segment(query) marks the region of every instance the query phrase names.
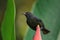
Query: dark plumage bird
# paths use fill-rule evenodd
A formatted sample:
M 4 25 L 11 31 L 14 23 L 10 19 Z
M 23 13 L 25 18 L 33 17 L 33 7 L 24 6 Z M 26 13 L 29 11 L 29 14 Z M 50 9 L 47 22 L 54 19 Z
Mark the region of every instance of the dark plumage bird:
M 43 23 L 41 19 L 39 19 L 30 12 L 25 12 L 24 15 L 25 15 L 27 19 L 27 23 L 28 25 L 31 29 L 36 30 L 36 26 L 39 25 L 41 29 L 41 31 L 44 33 L 42 34 L 46 34 L 50 32 L 50 31 L 45 28 Z

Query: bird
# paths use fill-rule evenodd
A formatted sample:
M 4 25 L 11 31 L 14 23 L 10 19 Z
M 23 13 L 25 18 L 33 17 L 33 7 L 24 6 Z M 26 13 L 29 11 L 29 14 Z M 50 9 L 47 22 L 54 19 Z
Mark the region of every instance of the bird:
M 46 29 L 42 20 L 38 18 L 30 12 L 24 12 L 24 14 L 26 18 L 26 22 L 31 29 L 36 31 L 36 26 L 39 25 L 41 30 L 43 33 L 44 34 L 48 34 L 50 31 Z

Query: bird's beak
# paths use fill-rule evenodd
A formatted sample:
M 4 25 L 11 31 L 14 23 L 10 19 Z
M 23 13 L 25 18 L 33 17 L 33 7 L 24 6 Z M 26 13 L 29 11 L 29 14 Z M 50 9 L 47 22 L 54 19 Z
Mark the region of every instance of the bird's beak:
M 27 13 L 22 13 L 25 15 Z
M 22 15 L 25 15 L 25 13 L 22 13 Z

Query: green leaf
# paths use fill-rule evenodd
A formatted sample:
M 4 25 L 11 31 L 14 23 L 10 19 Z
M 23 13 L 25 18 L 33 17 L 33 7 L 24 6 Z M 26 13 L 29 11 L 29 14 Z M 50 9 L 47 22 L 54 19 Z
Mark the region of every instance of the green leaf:
M 38 0 L 35 6 L 35 9 L 33 11 L 34 15 L 35 15 L 41 19 L 44 23 L 45 27 L 50 30 L 50 33 L 45 35 L 41 32 L 42 36 L 42 40 L 57 40 L 58 34 L 59 34 L 60 26 L 60 0 Z M 30 31 L 32 30 L 30 28 L 25 38 L 25 40 L 32 40 L 33 39 L 34 31 Z
M 15 40 L 15 35 L 14 30 L 15 26 L 14 28 L 14 22 L 15 18 L 14 20 L 15 16 L 15 7 L 14 0 L 8 0 L 7 5 L 7 7 L 4 17 L 2 24 L 2 34 L 3 40 Z

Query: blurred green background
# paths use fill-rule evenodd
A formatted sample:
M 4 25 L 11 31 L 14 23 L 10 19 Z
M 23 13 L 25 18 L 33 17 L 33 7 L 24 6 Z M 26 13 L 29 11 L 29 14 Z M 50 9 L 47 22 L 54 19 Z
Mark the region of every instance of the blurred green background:
M 6 10 L 7 0 L 0 0 L 0 40 L 2 40 L 2 36 L 1 29 L 1 23 L 2 23 L 5 11 Z
M 28 25 L 26 23 L 26 19 L 24 15 L 21 14 L 24 13 L 26 11 L 30 11 L 31 12 L 43 21 L 46 28 L 50 30 L 50 33 L 46 35 L 44 35 L 41 31 L 42 39 L 43 40 L 60 40 L 60 0 L 0 0 L 0 40 L 2 39 L 5 40 L 32 40 L 34 35 L 35 31 L 34 31 L 28 27 Z

